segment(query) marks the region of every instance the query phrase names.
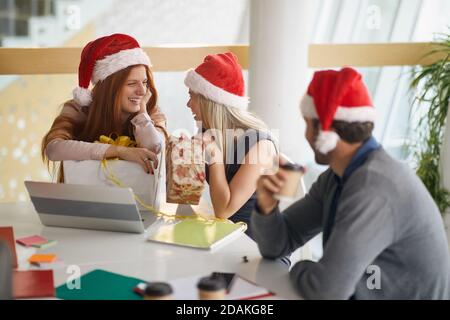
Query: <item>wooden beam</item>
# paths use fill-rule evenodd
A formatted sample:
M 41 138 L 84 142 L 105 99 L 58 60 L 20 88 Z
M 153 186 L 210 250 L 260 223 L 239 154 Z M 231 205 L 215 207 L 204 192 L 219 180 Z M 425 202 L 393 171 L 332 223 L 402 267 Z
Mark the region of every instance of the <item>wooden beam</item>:
M 430 64 L 444 57 L 444 53 L 433 54 L 423 59 L 424 55 L 437 46 L 433 43 L 380 43 L 376 44 L 313 44 L 309 46 L 308 59 L 308 66 L 312 68 L 343 67 L 341 66 L 368 67 L 395 66 L 416 65 L 425 65 Z
M 379 44 L 313 44 L 309 46 L 309 55 L 308 66 L 312 68 L 320 68 L 348 66 L 363 67 L 399 66 L 409 65 L 429 64 L 443 58 L 445 54 L 439 53 L 423 58 L 425 54 L 438 46 L 433 43 L 381 43 Z M 81 51 L 80 47 L 66 47 L 62 48 L 0 48 L 0 75 L 39 74 L 68 74 L 77 73 Z M 203 58 L 208 54 L 231 51 L 237 55 L 240 63 L 244 69 L 248 69 L 249 63 L 249 45 L 225 45 L 223 46 L 181 47 L 145 47 L 144 50 L 150 55 L 153 65 L 152 71 L 184 71 L 201 63 Z
M 4 75 L 9 74 L 17 75 L 22 74 L 68 74 L 77 73 L 82 48 L 76 47 L 66 47 L 64 48 L 0 48 L 0 74 Z M 230 51 L 236 54 L 240 63 L 244 69 L 248 69 L 248 46 L 244 45 L 227 45 L 223 46 L 181 47 L 149 47 L 143 48 L 149 55 L 153 64 L 152 71 L 186 71 L 187 69 L 195 67 L 202 62 L 204 57 L 209 54 Z

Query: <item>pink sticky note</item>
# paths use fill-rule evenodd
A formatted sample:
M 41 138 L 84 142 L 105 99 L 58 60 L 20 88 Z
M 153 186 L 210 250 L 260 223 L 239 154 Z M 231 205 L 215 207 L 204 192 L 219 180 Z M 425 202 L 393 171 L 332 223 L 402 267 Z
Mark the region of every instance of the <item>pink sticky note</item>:
M 47 242 L 48 240 L 45 238 L 38 235 L 34 235 L 34 236 L 25 237 L 17 239 L 16 238 L 16 242 L 20 244 L 26 246 L 24 247 L 29 247 L 35 244 L 42 244 Z

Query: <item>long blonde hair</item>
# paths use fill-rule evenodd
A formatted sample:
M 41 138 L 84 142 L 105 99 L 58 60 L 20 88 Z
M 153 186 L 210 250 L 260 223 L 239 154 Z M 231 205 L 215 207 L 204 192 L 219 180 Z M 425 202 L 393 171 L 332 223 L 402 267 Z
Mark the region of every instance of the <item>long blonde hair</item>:
M 215 102 L 207 98 L 200 94 L 196 94 L 198 104 L 200 109 L 203 125 L 205 129 L 212 129 L 217 135 L 218 141 L 216 141 L 223 154 L 223 163 L 226 164 L 228 152 L 228 148 L 233 146 L 233 143 L 236 136 L 227 135 L 226 129 L 233 129 L 244 132 L 251 129 L 261 132 L 269 133 L 269 130 L 266 124 L 254 114 L 248 111 L 222 105 Z
M 104 80 L 97 83 L 92 90 L 92 101 L 89 107 L 82 108 L 82 112 L 86 113 L 86 122 L 80 122 L 62 113 L 56 117 L 49 131 L 43 138 L 41 148 L 41 155 L 44 162 L 50 170 L 51 167 L 45 151 L 48 144 L 55 139 L 72 140 L 76 140 L 88 142 L 92 142 L 99 138 L 100 135 L 109 135 L 113 133 L 120 135 L 127 135 L 134 139 L 131 121 L 134 114 L 129 117 L 123 125 L 120 115 L 120 105 L 122 90 L 121 90 L 132 68 L 137 66 L 133 65 L 123 69 L 111 75 Z M 146 71 L 148 82 L 148 88 L 152 94 L 147 104 L 147 111 L 151 118 L 157 111 L 157 105 L 158 94 L 154 84 L 152 72 L 148 67 L 144 65 Z M 76 107 L 74 100 L 69 100 L 62 105 Z M 60 166 L 58 177 L 58 181 L 63 181 L 63 177 L 62 166 Z M 53 167 L 53 175 L 58 168 Z

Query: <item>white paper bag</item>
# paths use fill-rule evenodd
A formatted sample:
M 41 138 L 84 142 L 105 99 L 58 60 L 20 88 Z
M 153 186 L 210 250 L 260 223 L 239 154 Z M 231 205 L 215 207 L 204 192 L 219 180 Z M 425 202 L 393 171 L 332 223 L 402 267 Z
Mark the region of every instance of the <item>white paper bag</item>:
M 159 167 L 154 171 L 154 175 L 146 173 L 142 167 L 138 163 L 121 160 L 108 160 L 107 165 L 108 169 L 123 186 L 130 187 L 133 191 L 145 204 L 153 207 L 159 211 L 161 194 L 160 186 L 164 186 L 163 176 L 164 168 L 161 171 L 161 157 L 159 157 Z M 64 173 L 64 182 L 68 184 L 103 185 L 116 187 L 117 185 L 105 177 L 105 171 L 101 165 L 101 161 L 91 160 L 85 160 L 83 161 L 63 161 Z M 139 210 L 148 210 L 140 204 L 137 202 Z

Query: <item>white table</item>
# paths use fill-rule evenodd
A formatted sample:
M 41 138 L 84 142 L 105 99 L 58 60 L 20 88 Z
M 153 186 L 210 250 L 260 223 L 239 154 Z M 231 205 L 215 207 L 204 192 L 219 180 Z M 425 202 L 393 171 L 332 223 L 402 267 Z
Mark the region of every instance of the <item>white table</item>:
M 79 265 L 82 274 L 95 269 L 101 269 L 149 281 L 168 281 L 181 278 L 198 275 L 206 276 L 213 271 L 234 272 L 276 293 L 274 298 L 291 299 L 300 299 L 289 279 L 287 267 L 280 262 L 262 259 L 255 242 L 245 235 L 212 253 L 207 251 L 149 242 L 145 240 L 145 234 L 133 234 L 64 228 L 48 227 L 42 225 L 31 203 L 6 203 L 0 204 L 0 226 L 13 226 L 15 238 L 37 234 L 58 241 L 57 245 L 38 252 L 42 253 L 54 253 L 65 263 L 54 270 L 55 287 L 67 282 L 69 275 L 66 271 L 68 265 Z M 20 270 L 26 270 L 30 267 L 26 259 L 37 250 L 16 245 Z M 243 256 L 247 256 L 248 262 L 243 262 Z

